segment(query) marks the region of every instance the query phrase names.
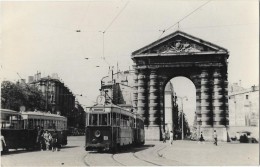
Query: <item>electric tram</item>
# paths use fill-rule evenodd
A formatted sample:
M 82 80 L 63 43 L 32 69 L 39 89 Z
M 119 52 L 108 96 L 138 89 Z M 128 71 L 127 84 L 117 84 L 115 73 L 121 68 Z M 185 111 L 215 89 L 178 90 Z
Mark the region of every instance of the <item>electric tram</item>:
M 31 111 L 27 112 L 19 112 L 11 110 L 5 109 L 0 109 L 1 117 L 1 135 L 4 136 L 5 141 L 6 145 L 1 145 L 4 146 L 3 151 L 7 151 L 10 149 L 16 149 L 20 148 L 31 149 L 35 149 L 37 146 L 36 141 L 37 135 L 37 131 L 36 127 L 38 126 L 43 127 L 44 130 L 48 130 L 52 133 L 55 129 L 58 133 L 58 145 L 67 145 L 67 118 L 59 115 L 47 113 L 39 112 L 40 111 L 34 112 Z
M 60 146 L 65 145 L 67 145 L 67 136 L 68 132 L 67 127 L 67 118 L 58 114 L 45 113 L 38 111 L 37 112 L 31 111 L 26 111 L 28 112 L 23 112 L 21 113 L 24 123 L 24 129 L 28 129 L 29 130 L 34 129 L 38 126 L 43 128 L 44 130 L 48 130 L 51 134 L 56 130 L 58 134 L 58 143 Z
M 144 127 L 143 118 L 139 115 L 132 112 L 128 110 L 112 104 L 107 104 L 98 104 L 90 107 L 86 115 L 86 127 L 85 150 L 99 150 L 97 151 L 108 150 L 117 152 L 121 147 L 135 145 L 141 145 L 145 143 Z

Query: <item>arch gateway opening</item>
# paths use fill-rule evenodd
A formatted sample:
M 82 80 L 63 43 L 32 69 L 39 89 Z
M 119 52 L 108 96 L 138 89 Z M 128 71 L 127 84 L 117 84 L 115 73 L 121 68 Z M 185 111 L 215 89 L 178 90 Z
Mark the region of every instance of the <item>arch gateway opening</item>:
M 168 81 L 165 86 L 164 97 L 164 130 L 169 138 L 169 132 L 172 131 L 174 135 L 174 139 L 178 140 L 181 139 L 193 139 L 191 140 L 197 139 L 197 129 L 196 120 L 195 114 L 196 110 L 196 90 L 195 86 L 191 80 L 187 78 L 182 76 L 177 77 L 173 78 Z
M 196 114 L 197 136 L 202 132 L 205 139 L 208 140 L 213 140 L 213 133 L 216 129 L 219 140 L 227 141 L 227 133 L 229 124 L 228 99 L 227 63 L 229 55 L 226 49 L 198 38 L 190 35 L 181 31 L 177 31 L 133 52 L 131 57 L 134 62 L 135 75 L 134 100 L 134 109 L 145 118 L 145 132 L 146 140 L 160 140 L 162 131 L 164 130 L 164 88 L 168 81 L 173 78 L 179 76 L 184 76 L 188 78 L 194 83 L 196 90 Z

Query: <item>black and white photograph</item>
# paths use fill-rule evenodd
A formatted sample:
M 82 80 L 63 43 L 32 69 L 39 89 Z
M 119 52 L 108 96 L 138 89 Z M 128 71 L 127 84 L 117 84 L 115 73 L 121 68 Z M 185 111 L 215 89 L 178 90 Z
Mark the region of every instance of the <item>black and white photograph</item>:
M 37 0 L 33 1 L 13 0 L 2 0 L 0 4 L 0 37 L 1 127 L 1 167 L 30 166 L 259 166 L 259 9 L 260 5 L 259 0 L 80 0 Z

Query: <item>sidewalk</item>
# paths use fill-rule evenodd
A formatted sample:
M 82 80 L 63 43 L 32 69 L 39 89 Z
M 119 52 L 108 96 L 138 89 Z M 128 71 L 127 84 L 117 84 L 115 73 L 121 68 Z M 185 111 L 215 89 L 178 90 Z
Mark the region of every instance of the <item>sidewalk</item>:
M 194 165 L 192 166 L 207 165 L 227 166 L 238 165 L 242 166 L 249 165 L 259 165 L 259 144 L 245 144 L 237 143 L 239 144 L 232 143 L 220 142 L 217 146 L 213 145 L 213 142 L 204 142 L 204 144 L 200 143 L 196 141 L 186 141 L 176 140 L 171 147 L 168 140 L 167 143 L 157 142 L 146 142 L 146 144 L 150 143 L 162 145 L 166 145 L 167 147 L 159 152 L 162 156 L 164 158 L 176 161 L 186 165 Z

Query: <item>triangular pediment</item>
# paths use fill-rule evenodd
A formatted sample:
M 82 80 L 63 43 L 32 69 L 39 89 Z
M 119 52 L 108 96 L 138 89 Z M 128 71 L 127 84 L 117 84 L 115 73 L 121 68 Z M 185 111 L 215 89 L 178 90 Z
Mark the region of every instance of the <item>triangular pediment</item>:
M 221 47 L 201 39 L 180 31 L 177 31 L 148 45 L 142 48 L 137 50 L 132 53 L 132 56 L 138 55 L 149 54 L 179 54 L 184 53 L 182 54 L 189 53 L 209 53 L 216 52 L 227 53 L 229 52 L 225 49 Z

